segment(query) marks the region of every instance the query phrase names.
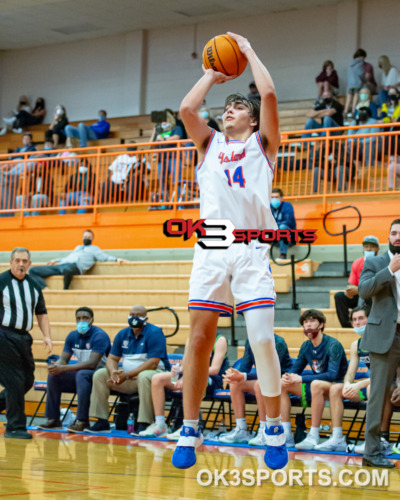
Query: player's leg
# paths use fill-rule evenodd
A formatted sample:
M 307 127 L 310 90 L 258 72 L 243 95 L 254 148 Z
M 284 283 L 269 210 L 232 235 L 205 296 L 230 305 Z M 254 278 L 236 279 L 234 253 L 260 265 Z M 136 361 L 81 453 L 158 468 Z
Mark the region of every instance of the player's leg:
M 274 313 L 274 307 L 257 307 L 244 311 L 249 341 L 255 357 L 258 378 L 261 390 L 264 397 L 267 425 L 266 431 L 267 447 L 265 457 L 266 464 L 271 468 L 275 469 L 284 467 L 288 461 L 288 456 L 285 444 L 285 435 L 282 427 L 280 398 L 281 392 L 281 379 L 279 358 L 276 349 L 273 331 Z
M 217 326 L 219 315 L 219 311 L 215 311 L 192 309 L 190 311 L 190 333 L 188 349 L 185 355 L 185 368 L 183 392 L 184 424 L 182 430 L 181 436 L 178 442 L 172 458 L 173 465 L 178 468 L 187 468 L 192 466 L 196 461 L 195 448 L 201 445 L 203 439 L 201 433 L 198 428 L 199 423 L 198 420 L 201 401 L 205 393 L 208 381 L 208 375 L 210 355 L 216 338 Z
M 254 393 L 256 397 L 259 416 L 259 427 L 258 431 L 257 436 L 250 440 L 249 444 L 253 446 L 266 446 L 266 437 L 265 433 L 266 423 L 266 411 L 264 398 L 261 392 L 261 389 L 258 380 L 254 380 Z
M 251 436 L 247 430 L 247 424 L 245 410 L 245 398 L 244 393 L 246 392 L 254 394 L 254 390 L 255 380 L 246 381 L 236 382 L 230 382 L 230 390 L 232 406 L 236 422 L 236 427 L 230 432 L 219 437 L 219 441 L 226 443 L 248 443 L 251 438 Z
M 330 385 L 329 394 L 330 409 L 332 424 L 332 436 L 326 441 L 316 446 L 314 450 L 325 451 L 346 451 L 347 445 L 345 437 L 343 436 L 342 425 L 344 410 L 343 398 L 342 391 L 345 384 L 339 383 Z
M 325 399 L 327 399 L 329 395 L 329 391 L 332 384 L 330 382 L 318 380 L 313 380 L 311 383 L 311 426 L 310 431 L 305 439 L 296 445 L 296 449 L 311 450 L 321 443 L 319 435 L 320 425 L 325 403 Z

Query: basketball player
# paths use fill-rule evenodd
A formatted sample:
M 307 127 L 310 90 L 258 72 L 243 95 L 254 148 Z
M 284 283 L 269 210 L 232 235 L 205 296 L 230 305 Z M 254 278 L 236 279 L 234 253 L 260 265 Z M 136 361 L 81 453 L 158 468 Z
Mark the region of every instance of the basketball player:
M 201 445 L 203 438 L 198 426 L 199 409 L 207 384 L 209 359 L 216 337 L 218 317 L 232 315 L 233 297 L 238 311 L 244 314 L 250 343 L 255 356 L 258 377 L 265 403 L 267 417 L 265 462 L 270 468 L 277 469 L 284 467 L 288 461 L 280 412 L 280 363 L 275 347 L 273 330 L 275 297 L 274 284 L 270 269 L 267 246 L 258 242 L 234 244 L 226 250 L 219 249 L 209 250 L 196 245 L 192 272 L 189 285 L 190 335 L 183 395 L 184 425 L 171 461 L 176 468 L 188 468 L 196 463 L 195 448 Z M 214 84 L 221 84 L 233 78 L 209 69 L 182 101 L 180 112 L 186 128 L 199 153 L 197 172 L 200 191 L 200 216 L 205 219 L 230 219 L 237 229 L 277 229 L 276 224 L 270 210 L 270 202 L 275 160 L 280 141 L 277 100 L 271 76 L 246 39 L 230 32 L 248 61 L 261 96 L 261 104 L 238 95 L 228 96 L 223 117 L 225 135 L 209 128 L 198 112 L 203 101 Z

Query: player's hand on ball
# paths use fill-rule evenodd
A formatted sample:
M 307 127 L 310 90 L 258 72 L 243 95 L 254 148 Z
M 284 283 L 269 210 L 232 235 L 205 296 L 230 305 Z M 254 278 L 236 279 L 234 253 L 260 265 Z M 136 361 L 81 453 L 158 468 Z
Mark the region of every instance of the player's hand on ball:
M 247 51 L 252 50 L 252 49 L 251 45 L 247 39 L 240 35 L 231 32 L 227 32 L 227 34 L 231 36 L 236 42 L 241 52 L 242 52 L 245 56 Z
M 202 68 L 205 74 L 210 76 L 212 79 L 214 84 L 222 84 L 228 81 L 232 80 L 236 78 L 236 75 L 228 76 L 212 69 L 206 69 L 203 64 Z

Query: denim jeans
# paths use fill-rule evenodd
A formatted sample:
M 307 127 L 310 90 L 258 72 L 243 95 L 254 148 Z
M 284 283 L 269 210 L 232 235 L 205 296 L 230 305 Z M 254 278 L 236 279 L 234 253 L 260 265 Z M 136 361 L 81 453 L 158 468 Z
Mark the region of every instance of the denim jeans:
M 175 183 L 176 163 L 177 161 L 176 156 L 166 153 L 163 161 L 158 162 L 158 171 L 159 181 L 161 184 L 161 201 L 172 201 L 170 200 L 166 200 L 165 197 L 169 198 L 169 179 L 171 176 L 172 184 L 172 189 L 174 189 Z M 178 175 L 178 185 L 176 188 L 177 194 L 174 201 L 177 201 L 180 195 L 182 179 L 182 166 L 180 162 L 180 165 Z
M 70 125 L 65 126 L 65 133 L 67 137 L 75 137 L 80 139 L 80 147 L 87 147 L 87 140 L 96 140 L 97 136 L 93 129 L 82 122 L 78 124 L 78 128 Z
M 305 125 L 304 130 L 311 130 L 323 128 L 330 128 L 339 126 L 337 122 L 331 117 L 327 116 L 322 118 L 322 124 L 316 120 L 312 118 L 308 118 Z M 307 138 L 311 137 L 311 133 L 306 133 L 302 135 L 302 138 Z M 337 132 L 332 132 L 331 135 L 339 135 L 343 132 L 339 131 Z M 327 134 L 324 132 L 319 132 L 318 135 L 320 136 L 324 136 Z
M 32 196 L 32 208 L 44 207 L 48 206 L 48 198 L 46 195 L 42 194 L 36 194 Z M 16 198 L 15 203 L 17 209 L 18 209 L 22 208 L 22 204 L 23 196 L 19 194 Z M 29 215 L 35 216 L 40 215 L 40 211 L 34 211 L 32 212 L 27 212 L 26 211 L 25 216 L 31 216 Z M 25 195 L 24 206 L 24 208 L 27 208 L 27 199 Z
M 91 203 L 91 197 L 88 193 L 81 191 L 71 192 L 66 195 L 66 199 L 60 201 L 59 207 L 78 205 L 87 205 Z M 78 209 L 77 212 L 78 214 L 82 214 L 86 213 L 86 209 Z M 59 210 L 59 215 L 63 215 L 66 214 L 66 210 Z
M 286 242 L 286 240 L 281 240 L 279 241 L 280 249 L 280 254 L 284 254 L 286 255 L 288 251 L 289 243 Z M 283 223 L 278 223 L 278 229 L 281 230 L 290 230 L 290 227 L 287 225 Z

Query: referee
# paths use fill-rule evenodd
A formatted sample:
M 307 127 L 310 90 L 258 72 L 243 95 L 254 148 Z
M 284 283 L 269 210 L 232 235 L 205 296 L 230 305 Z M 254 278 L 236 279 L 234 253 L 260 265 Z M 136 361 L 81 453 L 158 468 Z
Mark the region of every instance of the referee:
M 33 385 L 35 367 L 32 352 L 32 338 L 28 331 L 32 329 L 34 313 L 36 314 L 39 326 L 44 336 L 44 346 L 51 351 L 52 347 L 48 317 L 43 295 L 40 288 L 36 283 L 27 273 L 31 264 L 29 249 L 17 247 L 11 252 L 10 270 L 0 274 L 0 384 L 5 388 L 0 394 L 0 412 L 6 409 L 7 417 L 6 438 L 31 439 L 32 435 L 26 431 L 26 419 L 24 405 L 24 395 Z

